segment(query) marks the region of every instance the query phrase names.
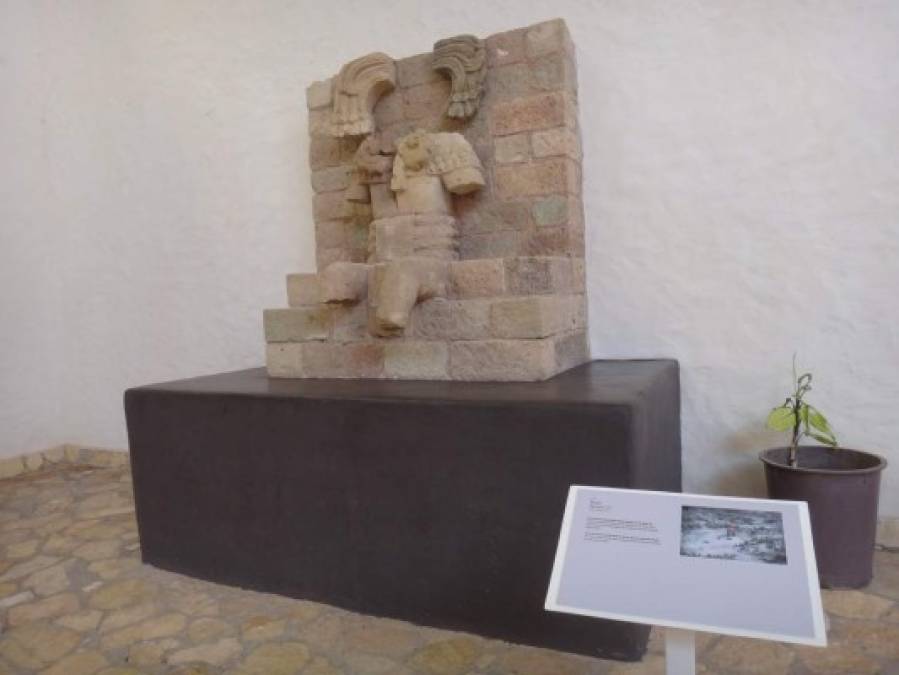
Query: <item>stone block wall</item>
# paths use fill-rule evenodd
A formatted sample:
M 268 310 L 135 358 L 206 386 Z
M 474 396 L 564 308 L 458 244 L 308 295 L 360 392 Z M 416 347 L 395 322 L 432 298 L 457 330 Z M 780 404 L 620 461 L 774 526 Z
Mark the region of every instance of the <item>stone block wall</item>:
M 334 78 L 308 86 L 311 176 L 318 274 L 292 274 L 287 277 L 288 309 L 265 310 L 268 370 L 272 377 L 352 377 L 482 380 L 542 380 L 587 360 L 583 209 L 581 195 L 581 158 L 574 49 L 565 22 L 559 19 L 486 37 L 484 41 L 487 63 L 484 91 L 477 114 L 463 121 L 445 115 L 451 90 L 450 78 L 433 68 L 431 52 L 396 60 L 396 86 L 378 100 L 373 112 L 376 130 L 391 143 L 416 130 L 462 133 L 483 165 L 484 187 L 476 192 L 452 197 L 458 232 L 458 260 L 450 262 L 446 292 L 415 305 L 401 337 L 377 337 L 372 331 L 372 302 L 323 303 L 323 270 L 335 263 L 356 263 L 372 298 L 384 266 L 371 260 L 369 245 L 372 206 L 348 201 L 345 190 L 351 185 L 355 153 L 364 137 L 333 137 L 331 131 Z
M 445 117 L 444 113 L 450 90 L 450 80 L 431 68 L 430 52 L 397 60 L 397 88 L 379 100 L 374 110 L 378 130 L 396 139 L 417 128 L 433 131 L 457 131 L 466 136 L 484 165 L 488 185 L 481 192 L 455 200 L 460 229 L 461 259 L 498 258 L 521 256 L 584 256 L 584 223 L 581 196 L 581 148 L 577 114 L 577 86 L 573 45 L 565 23 L 559 19 L 485 38 L 488 63 L 485 91 L 478 113 L 467 123 Z M 311 136 L 310 151 L 316 234 L 317 265 L 320 270 L 335 261 L 366 261 L 368 211 L 345 201 L 342 192 L 348 185 L 353 156 L 361 139 L 337 139 L 327 135 L 331 101 L 331 80 L 313 83 L 307 90 Z

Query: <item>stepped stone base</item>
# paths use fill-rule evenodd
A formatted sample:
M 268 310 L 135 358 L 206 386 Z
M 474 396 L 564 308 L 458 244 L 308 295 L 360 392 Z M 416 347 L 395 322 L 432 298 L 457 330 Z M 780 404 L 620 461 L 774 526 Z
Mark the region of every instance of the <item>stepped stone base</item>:
M 484 381 L 540 381 L 588 361 L 583 270 L 578 261 L 563 257 L 519 257 L 449 262 L 447 297 L 436 297 L 414 306 L 403 337 L 381 338 L 372 335 L 374 308 L 370 301 L 346 302 L 321 302 L 322 298 L 351 297 L 351 291 L 335 292 L 333 276 L 326 279 L 317 274 L 297 274 L 287 276 L 288 307 L 264 311 L 267 370 L 272 378 L 329 378 L 426 379 Z M 355 279 L 354 286 L 361 287 L 360 277 L 366 272 L 369 289 L 375 287 L 381 265 L 347 264 L 346 277 Z

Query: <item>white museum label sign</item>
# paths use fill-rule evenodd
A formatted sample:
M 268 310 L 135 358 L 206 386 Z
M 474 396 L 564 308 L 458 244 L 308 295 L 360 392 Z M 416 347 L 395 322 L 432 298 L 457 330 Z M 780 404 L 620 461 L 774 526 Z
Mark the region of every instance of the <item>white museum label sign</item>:
M 826 633 L 807 505 L 803 502 L 726 497 L 582 486 L 570 487 L 557 552 L 545 606 L 547 610 L 669 627 L 822 646 L 826 645 Z

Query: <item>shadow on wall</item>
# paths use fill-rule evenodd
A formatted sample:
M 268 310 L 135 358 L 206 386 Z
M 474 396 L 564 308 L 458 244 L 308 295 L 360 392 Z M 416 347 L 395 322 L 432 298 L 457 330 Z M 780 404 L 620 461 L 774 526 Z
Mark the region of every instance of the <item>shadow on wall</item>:
M 741 431 L 731 434 L 724 439 L 722 451 L 727 457 L 727 463 L 714 479 L 711 492 L 715 494 L 755 497 L 764 497 L 766 493 L 763 468 L 757 453 L 767 448 L 777 446 L 777 441 L 770 432 L 753 425 Z

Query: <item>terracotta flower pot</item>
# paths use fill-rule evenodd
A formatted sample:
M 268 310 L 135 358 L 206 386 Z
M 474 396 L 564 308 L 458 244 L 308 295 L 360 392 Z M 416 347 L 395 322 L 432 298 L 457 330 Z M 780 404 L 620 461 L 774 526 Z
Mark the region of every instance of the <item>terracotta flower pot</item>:
M 788 466 L 789 449 L 785 447 L 768 449 L 759 454 L 764 465 L 769 498 L 804 501 L 808 503 L 819 576 L 821 585 L 828 588 L 857 588 L 867 585 L 872 577 L 880 476 L 887 463 L 884 459 L 874 454 L 850 449 L 833 449 L 823 446 L 799 446 L 798 451 L 799 467 Z

